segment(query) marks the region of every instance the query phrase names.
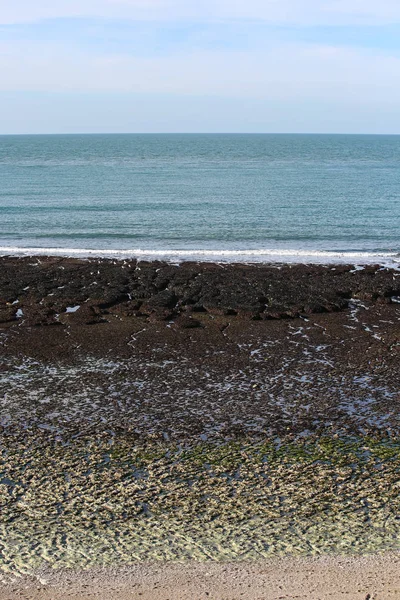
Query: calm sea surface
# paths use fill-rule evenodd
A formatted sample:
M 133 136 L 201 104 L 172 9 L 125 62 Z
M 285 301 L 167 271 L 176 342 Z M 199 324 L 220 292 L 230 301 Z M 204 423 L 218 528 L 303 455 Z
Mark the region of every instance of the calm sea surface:
M 123 256 L 264 261 L 272 260 L 386 262 L 400 262 L 400 136 L 304 135 L 133 135 L 114 135 L 0 136 L 0 253 L 56 253 L 86 255 L 90 254 Z

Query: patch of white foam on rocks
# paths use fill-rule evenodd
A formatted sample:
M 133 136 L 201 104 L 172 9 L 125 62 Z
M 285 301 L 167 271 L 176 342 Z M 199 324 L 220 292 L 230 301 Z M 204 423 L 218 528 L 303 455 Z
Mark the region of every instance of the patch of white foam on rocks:
M 68 313 L 73 313 L 77 312 L 80 308 L 80 305 L 76 305 L 76 306 L 67 307 L 65 312 Z

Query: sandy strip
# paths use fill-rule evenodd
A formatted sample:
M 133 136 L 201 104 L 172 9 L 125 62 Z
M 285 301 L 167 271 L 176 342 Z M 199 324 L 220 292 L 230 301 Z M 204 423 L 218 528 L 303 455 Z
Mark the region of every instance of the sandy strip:
M 83 571 L 42 572 L 36 579 L 20 579 L 7 586 L 0 586 L 0 600 L 37 600 L 85 599 L 108 600 L 116 599 L 165 600 L 207 599 L 218 600 L 290 600 L 333 600 L 344 598 L 351 600 L 391 600 L 400 599 L 400 554 L 352 558 L 346 557 L 324 557 L 316 559 L 275 559 L 250 563 L 202 563 L 139 565 L 129 567 Z

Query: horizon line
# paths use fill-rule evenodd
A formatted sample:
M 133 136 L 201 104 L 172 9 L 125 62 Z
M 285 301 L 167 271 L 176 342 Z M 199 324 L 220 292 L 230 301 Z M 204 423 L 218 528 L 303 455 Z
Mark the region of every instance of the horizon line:
M 127 132 L 86 132 L 82 131 L 70 132 L 64 132 L 60 132 L 10 133 L 0 133 L 0 137 L 25 136 L 58 136 L 63 135 L 67 136 L 82 135 L 283 135 L 302 135 L 315 136 L 319 135 L 340 136 L 352 135 L 353 136 L 400 136 L 400 133 L 352 132 L 275 132 L 271 131 L 261 132 L 220 132 L 216 131 L 204 132 L 191 131 L 185 132 L 137 132 L 133 131 Z

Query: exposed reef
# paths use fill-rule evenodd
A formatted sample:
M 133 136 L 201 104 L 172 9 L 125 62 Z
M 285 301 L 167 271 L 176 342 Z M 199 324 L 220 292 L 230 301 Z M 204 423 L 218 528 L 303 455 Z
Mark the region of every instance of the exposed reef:
M 400 515 L 400 272 L 376 266 L 362 269 L 350 266 L 170 264 L 126 261 L 1 257 L 0 261 L 0 569 L 3 579 L 39 572 L 44 567 L 84 567 L 169 559 L 232 560 L 287 555 L 371 553 L 399 549 Z
M 400 273 L 377 265 L 360 269 L 348 266 L 284 265 L 280 266 L 194 263 L 171 264 L 154 262 L 150 263 L 133 261 L 89 260 L 43 257 L 22 258 L 2 257 L 0 261 L 0 322 L 6 323 L 23 317 L 26 325 L 62 324 L 68 315 L 68 320 L 91 324 L 107 320 L 109 315 L 151 317 L 158 319 L 169 319 L 184 316 L 180 324 L 190 327 L 196 322 L 189 319 L 198 313 L 245 317 L 256 319 L 273 319 L 297 317 L 303 315 L 346 310 L 351 298 L 374 303 L 395 303 L 400 296 Z M 66 311 L 78 307 L 74 313 Z

